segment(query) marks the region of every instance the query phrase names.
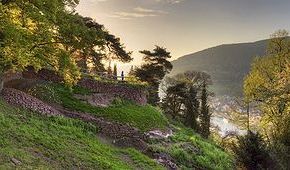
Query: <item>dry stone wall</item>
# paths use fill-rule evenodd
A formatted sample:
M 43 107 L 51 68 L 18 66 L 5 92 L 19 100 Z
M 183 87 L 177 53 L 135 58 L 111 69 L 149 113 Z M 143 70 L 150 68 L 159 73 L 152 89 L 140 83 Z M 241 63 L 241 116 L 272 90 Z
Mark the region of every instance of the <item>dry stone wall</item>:
M 136 104 L 144 105 L 147 103 L 146 92 L 146 90 L 141 88 L 137 88 L 129 87 L 123 84 L 115 84 L 99 82 L 91 79 L 83 79 L 79 81 L 78 85 L 89 89 L 95 93 L 107 93 L 113 95 L 117 97 L 123 98 L 138 103 Z
M 4 100 L 9 104 L 16 106 L 22 107 L 37 112 L 47 115 L 57 115 L 61 114 L 57 110 L 38 99 L 34 97 L 19 90 L 14 89 L 10 88 L 4 88 L 1 95 Z
M 82 78 L 78 83 L 79 86 L 84 87 L 89 89 L 95 93 L 98 93 L 114 95 L 115 97 L 119 97 L 125 99 L 130 100 L 140 105 L 144 105 L 147 104 L 146 88 L 141 88 L 133 87 L 129 86 L 124 83 L 117 84 L 111 83 L 102 82 L 87 78 Z M 32 69 L 28 69 L 28 71 L 23 72 L 23 77 L 29 79 L 37 79 L 49 81 L 56 82 L 56 83 L 63 82 L 63 79 L 52 71 L 48 70 L 41 70 L 37 73 Z

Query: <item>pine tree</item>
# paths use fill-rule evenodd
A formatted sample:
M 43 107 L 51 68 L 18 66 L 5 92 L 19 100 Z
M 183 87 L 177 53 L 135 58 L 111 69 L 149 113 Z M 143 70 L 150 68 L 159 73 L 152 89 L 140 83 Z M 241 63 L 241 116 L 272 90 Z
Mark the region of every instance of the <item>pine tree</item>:
M 112 69 L 111 65 L 111 61 L 110 60 L 109 65 L 107 69 L 107 72 L 109 76 L 111 76 L 113 72 Z
M 197 132 L 199 131 L 199 125 L 197 121 L 198 115 L 199 106 L 199 102 L 197 98 L 197 89 L 192 86 L 190 86 L 188 91 L 185 97 L 184 98 L 184 104 L 186 109 L 185 110 L 185 125 L 193 129 Z
M 132 65 L 128 74 L 128 76 L 134 76 L 134 66 Z
M 115 63 L 114 66 L 113 73 L 114 79 L 117 79 L 118 76 L 117 71 L 117 65 Z
M 249 132 L 244 136 L 240 137 L 238 137 L 238 143 L 233 145 L 233 152 L 235 153 L 238 163 L 241 167 L 250 170 L 270 169 L 274 169 L 270 167 L 273 166 L 273 162 L 268 151 L 266 147 L 266 145 L 262 138 L 260 134 L 256 133 L 256 134 L 251 131 L 247 131 Z
M 200 119 L 200 133 L 204 138 L 208 138 L 210 134 L 210 122 L 211 114 L 209 113 L 208 98 L 207 86 L 205 82 L 204 82 L 202 87 L 201 98 L 201 102 Z
M 146 82 L 148 83 L 150 87 L 148 89 L 149 94 L 148 97 L 148 102 L 151 104 L 156 106 L 160 101 L 159 94 L 158 95 L 159 89 L 159 85 L 161 81 L 165 76 L 165 75 L 171 71 L 173 66 L 172 65 L 172 64 L 167 60 L 171 58 L 171 54 L 167 50 L 167 49 L 162 47 L 156 46 L 154 50 L 152 51 L 145 50 L 139 52 L 144 55 L 143 59 L 146 63 L 142 64 L 140 68 L 138 68 L 134 71 L 134 75 L 140 79 L 141 81 Z
M 184 107 L 183 109 L 182 105 L 183 107 L 183 102 L 185 101 L 183 97 L 185 95 L 183 95 L 186 89 L 186 84 L 184 83 L 179 83 L 175 85 L 172 85 L 166 89 L 166 94 L 164 98 L 162 100 L 161 106 L 165 114 L 170 116 L 173 120 L 176 120 L 183 116 Z

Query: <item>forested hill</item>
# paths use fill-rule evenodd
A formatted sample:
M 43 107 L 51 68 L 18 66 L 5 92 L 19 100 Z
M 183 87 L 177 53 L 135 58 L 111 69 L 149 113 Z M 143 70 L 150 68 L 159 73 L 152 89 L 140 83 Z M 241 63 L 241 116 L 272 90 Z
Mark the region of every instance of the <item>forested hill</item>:
M 255 56 L 261 56 L 265 54 L 266 49 L 268 40 L 263 40 L 251 43 L 246 43 L 232 44 L 222 45 L 211 48 L 195 53 L 184 56 L 172 62 L 174 67 L 170 75 L 175 75 L 175 74 L 190 70 L 204 71 L 210 74 L 214 82 L 213 91 L 218 95 L 242 95 L 242 82 L 244 77 L 249 71 L 251 63 Z

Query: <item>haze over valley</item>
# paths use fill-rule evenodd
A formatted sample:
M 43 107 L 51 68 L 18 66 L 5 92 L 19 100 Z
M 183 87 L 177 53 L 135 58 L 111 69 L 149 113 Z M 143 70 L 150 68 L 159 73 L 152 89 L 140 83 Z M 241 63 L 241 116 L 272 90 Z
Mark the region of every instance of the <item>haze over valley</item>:
M 211 75 L 213 82 L 213 92 L 217 95 L 242 96 L 242 83 L 245 76 L 249 73 L 251 64 L 255 57 L 260 57 L 265 55 L 267 47 L 269 40 L 256 41 L 258 42 L 245 43 L 231 44 L 221 45 L 207 49 L 191 54 L 184 56 L 172 61 L 173 67 L 173 71 L 169 74 L 173 75 L 187 71 L 193 70 L 206 72 Z

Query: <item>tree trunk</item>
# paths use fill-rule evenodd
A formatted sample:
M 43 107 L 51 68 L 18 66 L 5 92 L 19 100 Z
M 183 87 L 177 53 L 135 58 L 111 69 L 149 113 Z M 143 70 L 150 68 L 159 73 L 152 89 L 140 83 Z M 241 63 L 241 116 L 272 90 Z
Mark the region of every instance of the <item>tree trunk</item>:
M 0 73 L 0 94 L 2 92 L 4 85 L 4 78 L 3 74 Z

